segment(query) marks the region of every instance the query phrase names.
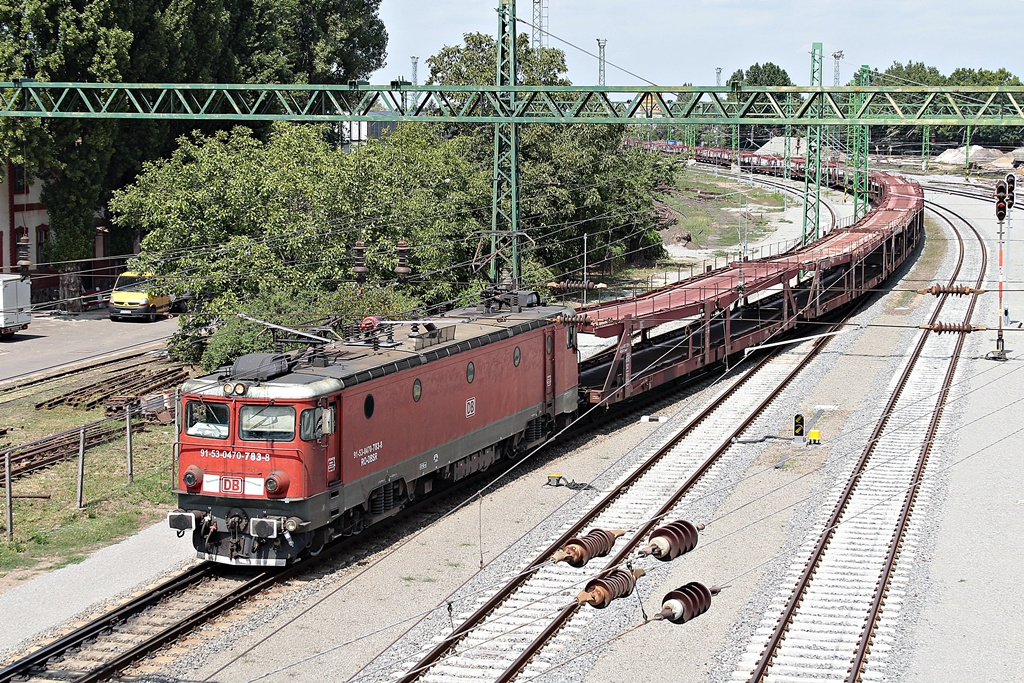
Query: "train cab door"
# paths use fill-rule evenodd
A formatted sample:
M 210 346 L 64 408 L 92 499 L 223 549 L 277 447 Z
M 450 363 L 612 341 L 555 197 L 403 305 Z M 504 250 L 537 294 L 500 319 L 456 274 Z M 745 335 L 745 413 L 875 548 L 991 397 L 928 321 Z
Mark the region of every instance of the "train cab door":
M 326 480 L 328 488 L 341 481 L 341 467 L 340 446 L 341 440 L 338 402 L 324 398 L 320 402 L 320 407 L 322 411 L 322 435 L 319 442 L 324 449 L 324 461 Z
M 550 326 L 545 329 L 544 335 L 545 355 L 544 369 L 545 379 L 545 407 L 547 414 L 553 417 L 555 413 L 555 395 L 556 385 L 555 362 L 555 326 Z

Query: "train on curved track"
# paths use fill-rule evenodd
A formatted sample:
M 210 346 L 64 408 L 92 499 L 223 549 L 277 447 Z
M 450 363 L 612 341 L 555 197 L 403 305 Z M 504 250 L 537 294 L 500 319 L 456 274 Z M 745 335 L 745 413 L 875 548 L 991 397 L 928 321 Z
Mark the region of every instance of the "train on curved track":
M 316 554 L 335 536 L 355 534 L 439 487 L 531 449 L 591 406 L 606 406 L 674 382 L 716 363 L 728 362 L 777 335 L 862 297 L 887 279 L 921 243 L 923 236 L 923 193 L 917 185 L 892 174 L 870 174 L 871 212 L 856 224 L 834 230 L 814 242 L 773 257 L 740 261 L 643 294 L 574 309 L 551 303 L 535 291 L 484 290 L 478 306 L 453 310 L 429 320 L 389 321 L 372 318 L 340 329 L 339 339 L 286 353 L 245 355 L 215 373 L 187 381 L 180 390 L 175 451 L 178 509 L 168 514 L 170 528 L 191 534 L 199 558 L 237 565 L 283 565 L 303 554 Z M 577 349 L 579 332 L 618 340 L 604 351 L 583 361 Z M 782 168 L 779 158 L 744 154 L 743 167 L 779 176 Z M 695 158 L 710 163 L 732 163 L 730 150 L 698 149 Z M 678 145 L 626 142 L 671 154 Z M 828 170 L 829 184 L 843 185 L 842 168 Z M 793 174 L 799 177 L 803 161 L 796 159 Z

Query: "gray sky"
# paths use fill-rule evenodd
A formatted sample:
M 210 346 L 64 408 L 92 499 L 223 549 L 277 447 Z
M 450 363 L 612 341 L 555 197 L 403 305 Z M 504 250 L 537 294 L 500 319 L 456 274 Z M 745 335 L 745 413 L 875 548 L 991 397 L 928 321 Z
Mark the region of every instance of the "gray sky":
M 811 42 L 823 42 L 825 56 L 824 83 L 833 83 L 833 51 L 845 51 L 840 73 L 845 84 L 862 63 L 883 70 L 894 62 L 922 61 L 946 74 L 958 67 L 997 69 L 1003 67 L 1024 78 L 1024 45 L 1015 38 L 1010 27 L 1019 25 L 1024 12 L 1024 0 L 860 0 L 856 2 L 774 0 L 549 0 L 549 32 L 596 54 L 596 38 L 607 38 L 608 85 L 634 85 L 642 82 L 611 66 L 618 65 L 660 85 L 714 85 L 716 65 L 723 68 L 723 83 L 734 70 L 769 61 L 784 67 L 797 85 L 809 83 Z M 496 0 L 382 0 L 380 15 L 389 32 L 388 63 L 370 79 L 376 84 L 411 75 L 410 55 L 420 56 L 419 82 L 427 78 L 426 59 L 445 45 L 459 44 L 466 32 L 496 33 Z M 581 85 L 597 84 L 597 60 L 552 38 L 548 44 L 566 51 L 571 82 Z M 532 0 L 518 0 L 518 18 L 532 21 Z M 520 22 L 520 32 L 531 30 Z

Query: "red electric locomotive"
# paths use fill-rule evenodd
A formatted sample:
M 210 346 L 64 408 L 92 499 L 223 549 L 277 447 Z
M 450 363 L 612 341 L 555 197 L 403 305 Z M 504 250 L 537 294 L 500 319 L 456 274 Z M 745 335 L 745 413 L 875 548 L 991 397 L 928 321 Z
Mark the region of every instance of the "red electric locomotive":
M 178 510 L 169 513 L 169 524 L 181 534 L 191 531 L 199 558 L 240 565 L 282 565 L 304 552 L 316 554 L 332 536 L 352 534 L 400 509 L 407 501 L 430 492 L 436 482 L 453 481 L 487 467 L 498 459 L 538 443 L 577 410 L 579 398 L 575 326 L 558 324 L 559 316 L 572 316 L 572 309 L 547 305 L 535 291 L 487 295 L 479 307 L 455 310 L 429 322 L 388 323 L 369 319 L 338 341 L 287 354 L 249 354 L 216 373 L 188 381 L 181 389 L 177 449 Z

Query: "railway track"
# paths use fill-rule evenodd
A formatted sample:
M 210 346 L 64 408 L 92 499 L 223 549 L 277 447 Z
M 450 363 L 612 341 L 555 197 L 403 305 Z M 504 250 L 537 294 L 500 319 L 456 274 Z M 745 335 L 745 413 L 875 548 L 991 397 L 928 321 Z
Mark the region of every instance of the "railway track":
M 253 574 L 210 563 L 202 563 L 193 567 L 142 594 L 116 609 L 56 640 L 0 670 L 0 683 L 18 680 L 65 680 L 80 683 L 107 680 L 141 659 L 244 600 L 306 569 L 304 562 L 282 570 L 267 570 Z
M 94 447 L 124 437 L 125 427 L 121 421 L 101 421 L 68 430 L 25 444 L 0 450 L 0 487 L 6 471 L 5 454 L 11 453 L 11 477 L 17 477 L 44 469 L 77 455 L 79 449 L 82 430 L 85 430 L 85 446 L 87 450 Z M 145 429 L 146 423 L 137 419 L 132 425 L 132 433 L 136 433 Z
M 541 673 L 550 665 L 543 652 L 547 646 L 564 641 L 566 633 L 582 630 L 591 615 L 572 598 L 588 580 L 611 568 L 622 565 L 653 528 L 668 520 L 669 513 L 682 502 L 704 495 L 715 484 L 717 468 L 728 469 L 728 453 L 734 441 L 828 342 L 822 337 L 783 354 L 767 356 L 741 375 L 728 381 L 721 393 L 686 425 L 669 435 L 628 477 L 596 502 L 582 518 L 552 539 L 534 559 L 521 565 L 511 581 L 478 601 L 475 609 L 442 640 L 419 656 L 418 660 L 404 663 L 398 671 L 386 672 L 387 662 L 373 663 L 356 678 L 391 677 L 401 681 L 461 681 L 470 679 L 508 681 L 523 673 L 528 676 Z M 624 529 L 624 537 L 615 543 L 612 557 L 580 568 L 550 559 L 570 539 L 578 536 L 587 528 Z
M 735 681 L 816 681 L 824 679 L 854 681 L 883 675 L 904 590 L 896 575 L 901 554 L 914 554 L 907 533 L 916 500 L 922 495 L 924 474 L 966 333 L 943 335 L 922 331 L 859 458 L 855 463 L 830 515 L 819 528 L 819 535 L 805 543 L 806 562 L 794 562 L 732 676 Z M 953 228 L 961 251 L 949 284 L 955 285 L 965 262 L 966 248 L 957 221 L 969 226 L 979 244 L 980 262 L 976 288 L 982 284 L 987 264 L 982 236 L 964 219 L 951 211 L 932 205 L 931 209 Z M 951 317 L 958 323 L 969 326 L 976 302 L 974 296 L 958 299 L 944 294 L 934 307 L 929 325 Z

